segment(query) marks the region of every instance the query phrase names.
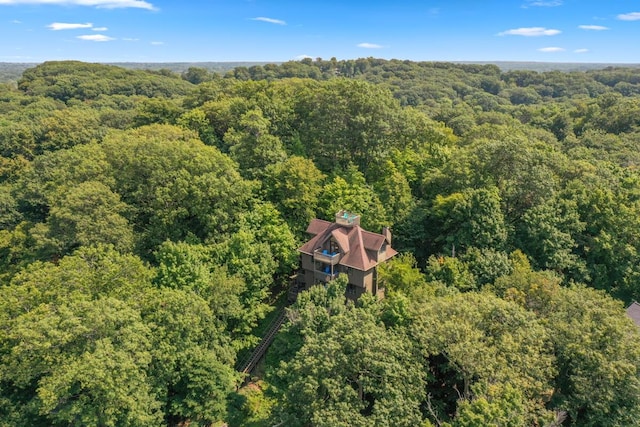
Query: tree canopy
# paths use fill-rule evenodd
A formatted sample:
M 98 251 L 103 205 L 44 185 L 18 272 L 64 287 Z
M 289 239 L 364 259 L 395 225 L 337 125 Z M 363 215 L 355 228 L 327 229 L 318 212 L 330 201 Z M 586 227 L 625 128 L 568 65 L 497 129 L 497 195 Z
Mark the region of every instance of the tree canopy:
M 367 58 L 337 61 L 317 58 L 274 64 L 239 65 L 226 73 L 194 65 L 178 71 L 133 69 L 72 61 L 51 61 L 26 69 L 15 83 L 0 86 L 0 426 L 29 425 L 196 426 L 336 425 L 513 426 L 624 426 L 637 424 L 640 413 L 640 335 L 623 308 L 640 297 L 640 70 L 614 67 L 583 71 L 503 70 L 494 65 L 421 62 Z M 289 281 L 298 268 L 297 249 L 309 238 L 305 231 L 312 218 L 331 220 L 341 208 L 360 214 L 363 228 L 375 232 L 390 226 L 393 247 L 401 253 L 375 271 L 384 300 L 365 294 L 356 302 L 345 300 L 345 278 L 300 293 L 268 353 L 247 387 L 235 367 L 253 348 L 286 304 Z

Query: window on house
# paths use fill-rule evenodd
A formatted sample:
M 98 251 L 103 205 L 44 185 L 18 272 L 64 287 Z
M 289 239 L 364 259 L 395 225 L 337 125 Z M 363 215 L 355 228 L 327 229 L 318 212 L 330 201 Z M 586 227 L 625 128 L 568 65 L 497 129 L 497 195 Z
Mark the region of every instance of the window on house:
M 334 254 L 339 252 L 339 247 L 335 239 L 331 238 L 329 242 L 329 250 L 330 254 Z

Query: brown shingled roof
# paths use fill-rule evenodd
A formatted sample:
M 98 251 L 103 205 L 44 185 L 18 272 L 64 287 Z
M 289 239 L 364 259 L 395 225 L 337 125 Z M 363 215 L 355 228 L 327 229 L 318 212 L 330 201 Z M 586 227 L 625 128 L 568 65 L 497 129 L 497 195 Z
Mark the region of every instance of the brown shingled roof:
M 344 228 L 332 229 L 331 234 L 334 238 L 340 247 L 343 253 L 347 253 L 350 251 L 349 236 L 347 232 Z
M 313 219 L 308 227 L 307 232 L 314 236 L 297 250 L 308 255 L 313 255 L 315 250 L 322 248 L 328 239 L 333 237 L 338 244 L 343 255 L 338 264 L 359 270 L 366 271 L 376 266 L 378 262 L 382 262 L 398 253 L 390 247 L 387 248 L 385 258 L 376 262 L 376 257 L 385 241 L 385 236 L 381 234 L 370 232 L 363 229 L 358 225 L 348 226 L 317 219 Z
M 331 223 L 331 222 L 319 219 L 313 219 L 307 228 L 306 232 L 312 235 L 316 235 L 319 234 L 324 231 L 330 226 L 334 223 Z
M 366 249 L 375 251 L 379 251 L 383 244 L 385 240 L 385 236 L 381 234 L 375 233 L 370 232 L 362 229 L 362 236 L 364 245 Z

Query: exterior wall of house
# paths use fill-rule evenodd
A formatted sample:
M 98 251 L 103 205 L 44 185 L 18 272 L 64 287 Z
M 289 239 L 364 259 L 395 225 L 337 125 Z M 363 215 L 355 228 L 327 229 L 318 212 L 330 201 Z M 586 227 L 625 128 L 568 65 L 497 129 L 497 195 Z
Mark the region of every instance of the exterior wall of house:
M 386 260 L 386 255 L 387 243 L 383 243 L 383 244 L 380 250 L 377 255 L 377 261 L 380 262 Z
M 349 299 L 353 300 L 357 300 L 360 296 L 366 293 L 366 292 L 365 288 L 351 284 L 348 284 L 346 289 L 345 296 Z
M 315 274 L 313 270 L 308 270 L 304 269 L 304 275 L 305 289 L 308 289 L 315 284 Z
M 366 292 L 376 294 L 377 289 L 375 289 L 374 283 L 375 269 L 364 271 L 357 270 L 353 268 L 340 267 L 336 266 L 336 270 L 339 270 L 339 274 L 347 274 L 349 284 L 353 285 L 354 289 L 351 293 L 357 297 Z M 313 257 L 306 254 L 301 254 L 301 265 L 303 272 L 303 278 L 305 285 L 306 290 L 318 281 L 319 275 L 315 270 Z
M 372 292 L 373 284 L 373 270 L 366 271 L 362 271 L 351 268 L 349 268 L 348 273 L 348 282 L 365 291 Z
M 313 257 L 310 255 L 304 254 L 301 254 L 301 265 L 302 269 L 307 270 L 314 270 L 314 264 Z

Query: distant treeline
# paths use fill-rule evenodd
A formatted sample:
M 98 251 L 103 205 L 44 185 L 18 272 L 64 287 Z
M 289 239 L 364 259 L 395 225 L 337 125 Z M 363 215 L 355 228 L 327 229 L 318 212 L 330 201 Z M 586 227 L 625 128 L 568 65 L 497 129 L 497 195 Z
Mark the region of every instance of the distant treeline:
M 165 70 L 175 73 L 182 74 L 190 68 L 200 68 L 215 73 L 226 73 L 240 67 L 250 67 L 270 65 L 281 65 L 281 62 L 267 62 L 247 61 L 225 62 L 210 61 L 208 62 L 108 62 L 103 64 L 119 66 L 123 68 L 154 71 Z M 639 68 L 640 64 L 592 63 L 574 63 L 502 61 L 461 61 L 452 63 L 465 64 L 496 65 L 501 71 L 526 70 L 541 72 L 550 71 L 562 71 L 567 72 L 596 70 L 621 67 L 630 68 Z M 21 75 L 26 69 L 36 66 L 39 63 L 24 63 L 0 62 L 0 83 L 17 81 Z M 321 58 L 316 58 L 313 62 L 320 64 L 324 62 Z M 341 63 L 347 63 L 351 60 L 342 60 Z M 301 61 L 288 61 L 289 64 Z M 305 62 L 310 60 L 305 58 Z

